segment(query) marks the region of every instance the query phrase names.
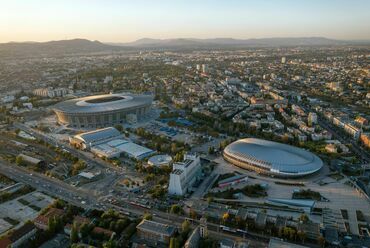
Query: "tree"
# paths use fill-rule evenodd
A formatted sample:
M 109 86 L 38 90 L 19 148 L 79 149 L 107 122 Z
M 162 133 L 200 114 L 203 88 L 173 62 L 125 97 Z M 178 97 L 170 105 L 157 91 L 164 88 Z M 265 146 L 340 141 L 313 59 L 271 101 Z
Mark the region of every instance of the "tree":
M 184 152 L 179 152 L 175 155 L 174 160 L 174 162 L 179 162 L 183 160 L 184 156 Z
M 188 233 L 190 229 L 190 222 L 186 220 L 182 223 L 182 227 L 181 225 L 182 229 L 183 234 L 184 233 Z
M 210 146 L 208 149 L 208 154 L 211 154 L 209 155 L 214 154 L 215 150 L 213 146 Z
M 16 164 L 22 166 L 24 165 L 24 161 L 22 157 L 21 156 L 17 156 L 16 159 Z
M 119 132 L 123 132 L 124 128 L 123 130 L 123 126 L 118 124 L 119 125 L 115 125 L 114 128 L 116 128 Z
M 56 227 L 55 218 L 49 218 L 48 221 L 48 229 L 49 233 L 50 233 L 54 234 L 56 230 Z
M 103 244 L 103 248 L 114 248 L 118 247 L 116 241 L 112 240 L 110 240 L 108 241 Z
M 297 234 L 298 238 L 300 239 L 303 244 L 304 244 L 306 236 L 306 233 L 303 231 L 298 231 Z
M 299 218 L 300 221 L 304 223 L 307 223 L 309 221 L 309 217 L 305 214 L 301 214 Z
M 86 238 L 90 233 L 91 228 L 90 228 L 89 224 L 85 223 L 83 223 L 80 227 L 80 233 L 82 238 Z
M 152 220 L 152 215 L 149 213 L 145 213 L 143 217 L 143 219 L 148 220 Z
M 75 222 L 72 226 L 71 233 L 70 232 L 70 237 L 71 243 L 77 243 L 78 241 L 78 230 L 77 225 Z
M 320 247 L 324 247 L 325 245 L 325 238 L 323 236 L 319 236 L 318 239 L 318 243 Z
M 197 219 L 197 214 L 195 210 L 191 209 L 190 209 L 189 213 L 189 217 L 193 219 Z
M 229 213 L 225 212 L 227 213 L 224 213 L 222 217 L 223 223 L 226 223 L 230 217 Z
M 180 247 L 180 243 L 178 239 L 176 238 L 171 238 L 170 241 L 170 246 L 168 247 L 173 248 L 178 248 Z
M 209 204 L 213 201 L 213 197 L 209 196 L 208 198 L 207 196 L 207 203 Z
M 71 170 L 71 174 L 72 176 L 76 175 L 82 170 L 86 168 L 87 166 L 85 162 L 81 160 L 78 160 L 77 162 L 73 164 Z
M 178 205 L 175 204 L 171 206 L 170 212 L 174 214 L 179 214 L 181 211 L 181 207 Z

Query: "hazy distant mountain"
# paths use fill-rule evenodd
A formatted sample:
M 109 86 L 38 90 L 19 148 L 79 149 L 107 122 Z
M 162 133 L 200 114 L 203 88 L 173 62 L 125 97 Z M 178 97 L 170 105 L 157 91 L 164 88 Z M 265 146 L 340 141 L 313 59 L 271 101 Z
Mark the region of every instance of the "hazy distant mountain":
M 174 39 L 152 39 L 148 38 L 140 39 L 136 41 L 128 43 L 117 44 L 117 45 L 134 47 L 149 48 L 156 48 L 163 47 L 161 48 L 182 47 L 188 47 L 190 46 L 199 47 L 254 47 L 252 46 L 259 47 L 292 46 L 306 46 L 329 45 L 336 45 L 347 44 L 350 42 L 344 41 L 331 39 L 320 37 L 303 37 L 301 38 L 273 38 L 251 39 L 241 39 L 225 38 L 203 39 L 188 38 Z
M 31 56 L 40 56 L 61 55 L 77 53 L 88 53 L 105 52 L 123 50 L 127 50 L 127 47 L 118 46 L 114 46 L 102 43 L 98 41 L 92 41 L 84 39 L 74 39 L 70 40 L 66 40 L 43 42 L 18 42 L 0 43 L 0 55 L 5 57 L 12 56 L 17 57 L 22 56 L 26 57 Z
M 220 49 L 224 48 L 229 49 L 235 48 L 260 47 L 316 46 L 329 45 L 343 45 L 347 44 L 370 45 L 370 41 L 343 41 L 330 39 L 319 37 L 309 37 L 305 38 L 275 38 L 253 39 L 241 39 L 225 38 L 203 39 L 180 38 L 172 39 L 154 39 L 146 38 L 140 39 L 134 42 L 126 43 L 102 43 L 98 41 L 92 41 L 84 39 L 78 39 L 42 42 L 18 42 L 0 43 L 0 58 L 9 57 L 60 56 L 72 54 L 97 53 L 117 51 L 123 51 L 145 49 L 174 49 L 178 50 L 183 49 Z

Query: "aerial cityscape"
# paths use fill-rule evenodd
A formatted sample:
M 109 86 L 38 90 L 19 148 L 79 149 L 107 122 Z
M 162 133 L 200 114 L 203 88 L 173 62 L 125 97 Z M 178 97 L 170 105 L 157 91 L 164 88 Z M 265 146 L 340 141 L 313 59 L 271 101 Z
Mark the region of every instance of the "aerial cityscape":
M 16 0 L 0 2 L 0 248 L 18 247 L 23 248 L 147 247 L 160 248 L 239 248 L 370 247 L 370 2 L 365 0 L 311 1 L 278 0 L 274 1 L 237 0 L 141 1 L 99 1 L 69 0 L 63 1 Z

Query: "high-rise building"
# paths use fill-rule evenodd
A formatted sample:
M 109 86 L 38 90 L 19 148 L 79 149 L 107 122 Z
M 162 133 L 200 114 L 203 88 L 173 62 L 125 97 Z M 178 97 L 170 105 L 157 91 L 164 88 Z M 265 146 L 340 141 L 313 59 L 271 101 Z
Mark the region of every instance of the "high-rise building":
M 281 59 L 281 63 L 284 64 L 286 63 L 286 57 L 282 57 Z
M 204 73 L 208 73 L 208 65 L 206 64 L 202 64 L 202 72 Z
M 308 116 L 308 123 L 311 127 L 312 125 L 317 123 L 317 114 L 313 112 L 310 112 Z
M 178 162 L 173 164 L 173 169 L 170 175 L 169 187 L 168 188 L 168 193 L 172 195 L 182 195 L 186 194 L 199 177 L 200 176 L 201 168 L 200 157 L 197 155 L 192 153 L 188 153 L 184 155 L 184 162 Z
M 200 237 L 205 238 L 208 236 L 207 220 L 205 217 L 202 217 L 200 220 L 199 233 L 200 231 Z

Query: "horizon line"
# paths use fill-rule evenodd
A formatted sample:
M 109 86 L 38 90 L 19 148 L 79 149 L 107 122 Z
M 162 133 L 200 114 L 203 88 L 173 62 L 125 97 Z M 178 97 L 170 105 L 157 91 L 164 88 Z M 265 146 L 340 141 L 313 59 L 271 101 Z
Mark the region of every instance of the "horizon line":
M 204 40 L 219 39 L 224 39 L 243 40 L 247 40 L 270 39 L 288 39 L 311 38 L 320 38 L 339 41 L 370 41 L 370 38 L 366 39 L 358 39 L 354 38 L 350 39 L 340 39 L 323 36 L 271 36 L 265 37 L 245 38 L 223 37 L 218 37 L 199 38 L 193 37 L 186 37 L 164 38 L 158 38 L 144 37 L 129 41 L 123 42 L 125 41 L 104 41 L 96 39 L 82 38 L 81 37 L 69 38 L 54 39 L 46 40 L 29 40 L 17 41 L 13 40 L 2 42 L 0 44 L 15 43 L 43 43 L 57 41 L 83 40 L 87 40 L 92 42 L 96 42 L 115 44 L 121 44 L 132 43 L 140 40 L 147 39 L 158 40 L 163 41 L 167 40 L 190 39 Z

